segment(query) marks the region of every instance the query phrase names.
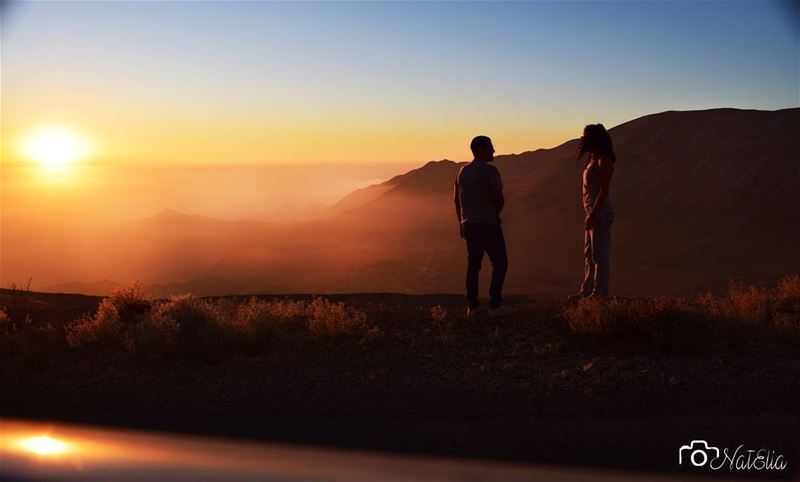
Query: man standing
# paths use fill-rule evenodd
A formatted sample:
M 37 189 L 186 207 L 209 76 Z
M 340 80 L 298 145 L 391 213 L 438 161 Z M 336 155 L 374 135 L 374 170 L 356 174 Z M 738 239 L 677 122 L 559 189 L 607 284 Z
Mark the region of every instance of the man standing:
M 477 136 L 472 141 L 470 147 L 473 154 L 473 161 L 461 167 L 456 178 L 454 189 L 454 200 L 461 237 L 465 239 L 468 253 L 468 263 L 466 277 L 466 285 L 468 304 L 467 315 L 470 320 L 477 320 L 477 315 L 480 305 L 478 298 L 479 276 L 484 253 L 488 254 L 492 267 L 489 312 L 491 317 L 504 316 L 514 311 L 502 305 L 502 289 L 508 266 L 507 253 L 499 216 L 504 205 L 503 188 L 498 168 L 488 164 L 494 160 L 494 150 L 491 139 L 486 136 Z

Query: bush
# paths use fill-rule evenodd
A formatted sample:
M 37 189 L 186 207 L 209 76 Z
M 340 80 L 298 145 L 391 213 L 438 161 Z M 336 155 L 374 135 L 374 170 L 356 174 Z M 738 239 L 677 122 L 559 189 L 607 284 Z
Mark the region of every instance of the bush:
M 695 304 L 689 303 L 680 298 L 657 298 L 655 299 L 618 299 L 606 300 L 592 299 L 584 300 L 574 306 L 565 307 L 562 313 L 571 331 L 575 333 L 632 338 L 632 342 L 643 342 L 652 347 L 666 351 L 686 353 L 696 352 L 712 341 L 719 332 L 720 327 Z
M 218 322 L 214 308 L 210 302 L 205 300 L 196 298 L 191 294 L 172 295 L 166 302 L 159 303 L 155 310 L 158 316 L 166 317 L 175 323 L 178 333 L 184 342 L 192 341 L 198 338 L 205 331 Z
M 149 317 L 153 302 L 152 298 L 146 294 L 143 287 L 138 281 L 129 286 L 114 290 L 111 295 L 102 300 L 95 314 L 91 316 L 85 316 L 66 326 L 66 341 L 68 346 L 81 350 L 91 350 L 95 352 L 117 352 L 123 350 L 133 351 L 136 341 L 136 335 L 145 329 L 140 325 Z
M 96 313 L 92 316 L 87 315 L 66 326 L 66 340 L 68 345 L 81 351 L 114 352 L 119 351 L 125 348 L 125 341 L 124 337 L 125 327 L 120 321 L 116 305 L 107 298 L 102 300 Z
M 62 328 L 49 322 L 39 323 L 35 322 L 28 314 L 23 322 L 15 322 L 4 311 L 0 309 L 0 355 L 17 354 L 28 361 L 37 362 L 48 359 L 64 351 L 64 334 Z
M 800 312 L 800 274 L 793 274 L 795 275 L 788 276 L 779 281 L 776 290 L 776 295 L 781 311 L 787 311 Z
M 727 335 L 730 330 L 737 330 L 737 336 L 742 339 L 759 334 L 768 336 L 779 333 L 782 338 L 791 343 L 800 337 L 800 275 L 792 275 L 781 280 L 775 289 L 769 289 L 742 285 L 731 282 L 727 294 L 720 297 L 705 293 L 692 302 L 679 298 L 608 300 L 589 299 L 563 309 L 562 314 L 572 332 L 580 334 L 634 336 L 666 351 L 697 351 L 705 344 L 715 342 Z
M 14 325 L 11 320 L 7 313 L 4 309 L 0 308 L 0 348 L 7 344 L 12 336 L 14 331 Z
M 735 283 L 731 283 L 727 296 L 717 297 L 706 295 L 700 298 L 701 302 L 706 308 L 711 316 L 729 322 L 773 328 L 777 328 L 792 335 L 800 335 L 800 275 L 796 274 L 782 278 L 774 289 L 759 288 L 751 286 L 745 287 Z
M 712 301 L 709 306 L 713 315 L 728 320 L 745 323 L 751 323 L 769 325 L 772 320 L 775 309 L 775 298 L 769 290 L 752 286 L 743 286 L 734 282 L 730 282 L 728 295 Z
M 562 314 L 567 322 L 570 331 L 577 333 L 591 334 L 610 333 L 616 329 L 615 321 L 607 304 L 601 300 L 595 299 L 585 299 L 572 306 L 567 306 L 562 310 Z
M 359 334 L 365 330 L 367 321 L 365 312 L 345 305 L 341 302 L 331 302 L 327 299 L 315 298 L 306 306 L 306 316 L 308 320 L 308 327 L 312 334 L 324 337 L 339 337 L 348 335 Z
M 142 284 L 137 281 L 126 287 L 116 289 L 112 291 L 111 295 L 102 301 L 112 304 L 116 308 L 119 321 L 125 325 L 131 325 L 138 322 L 149 313 L 154 302 L 152 298 L 146 292 Z
M 252 296 L 244 303 L 238 303 L 231 299 L 221 299 L 214 302 L 187 294 L 175 295 L 166 300 L 157 301 L 147 295 L 139 283 L 114 291 L 112 295 L 102 300 L 95 315 L 82 317 L 66 327 L 66 340 L 69 347 L 85 352 L 99 353 L 122 352 L 150 357 L 175 353 L 206 358 L 216 358 L 232 352 L 263 350 L 288 323 L 295 323 L 306 328 L 315 335 L 326 337 L 336 337 L 348 335 L 363 335 L 366 331 L 366 312 L 316 297 L 312 302 L 285 300 L 264 301 Z M 370 339 L 377 338 L 377 333 L 372 333 Z
M 438 305 L 430 309 L 430 315 L 433 322 L 436 327 L 439 339 L 442 345 L 446 345 L 449 340 L 450 334 L 454 324 L 454 320 L 450 313 L 440 305 Z
M 222 318 L 228 317 L 228 324 L 246 336 L 248 348 L 257 350 L 263 348 L 273 341 L 279 333 L 287 324 L 304 318 L 305 312 L 305 304 L 289 300 L 272 301 L 268 302 L 251 297 L 246 304 L 237 304 L 230 300 L 224 300 L 217 304 L 217 310 Z

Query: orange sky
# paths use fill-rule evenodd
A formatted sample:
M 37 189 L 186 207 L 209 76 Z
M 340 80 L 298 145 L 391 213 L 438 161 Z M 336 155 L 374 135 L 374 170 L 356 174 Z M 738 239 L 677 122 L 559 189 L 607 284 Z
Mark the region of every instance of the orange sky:
M 2 159 L 5 164 L 31 161 L 19 155 L 18 142 L 49 122 L 64 125 L 85 137 L 94 146 L 88 161 L 116 163 L 214 163 L 423 162 L 440 159 L 469 160 L 468 140 L 479 133 L 493 137 L 498 154 L 552 147 L 578 136 L 584 124 L 599 122 L 611 126 L 654 112 L 724 107 L 772 109 L 797 105 L 798 60 L 797 31 L 778 4 L 745 2 L 646 5 L 635 3 L 606 4 L 523 2 L 510 4 L 472 3 L 348 3 L 213 2 L 9 2 L 3 4 Z
M 3 161 L 10 163 L 30 163 L 19 147 L 25 137 L 45 126 L 54 124 L 66 127 L 87 140 L 92 147 L 84 162 L 157 163 L 282 163 L 424 161 L 445 158 L 462 160 L 470 158 L 468 143 L 472 136 L 484 131 L 492 136 L 499 153 L 521 152 L 539 146 L 554 146 L 575 135 L 569 130 L 573 125 L 553 114 L 551 123 L 540 125 L 533 118 L 531 124 L 522 124 L 513 114 L 497 118 L 494 114 L 486 115 L 482 131 L 467 120 L 460 122 L 443 112 L 433 113 L 426 119 L 412 118 L 407 112 L 393 116 L 357 116 L 347 112 L 327 112 L 323 109 L 297 110 L 279 110 L 279 106 L 251 106 L 195 104 L 181 101 L 166 104 L 138 97 L 114 97 L 102 92 L 87 93 L 68 89 L 54 91 L 33 89 L 16 93 L 4 103 L 4 124 L 2 133 Z

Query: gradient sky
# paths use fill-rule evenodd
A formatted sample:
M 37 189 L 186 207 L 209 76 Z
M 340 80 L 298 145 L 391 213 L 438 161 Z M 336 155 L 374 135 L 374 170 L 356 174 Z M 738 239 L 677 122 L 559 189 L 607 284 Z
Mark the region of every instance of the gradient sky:
M 493 136 L 499 154 L 553 146 L 578 135 L 584 123 L 601 121 L 610 126 L 653 112 L 724 107 L 775 109 L 799 106 L 800 46 L 797 11 L 789 3 L 745 1 L 678 2 L 630 2 L 430 3 L 113 2 L 45 2 L 4 4 L 2 15 L 2 145 L 4 162 L 14 161 L 16 140 L 41 125 L 54 122 L 71 127 L 94 142 L 96 161 L 145 163 L 246 162 L 420 161 L 469 158 L 468 140 L 477 133 Z

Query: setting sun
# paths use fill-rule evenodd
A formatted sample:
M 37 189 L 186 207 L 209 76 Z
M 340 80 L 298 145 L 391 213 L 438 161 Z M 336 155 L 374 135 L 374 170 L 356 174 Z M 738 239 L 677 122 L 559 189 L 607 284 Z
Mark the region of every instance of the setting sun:
M 69 129 L 61 127 L 47 127 L 30 134 L 23 142 L 23 151 L 27 157 L 39 163 L 49 170 L 59 170 L 85 157 L 87 153 L 86 141 Z

